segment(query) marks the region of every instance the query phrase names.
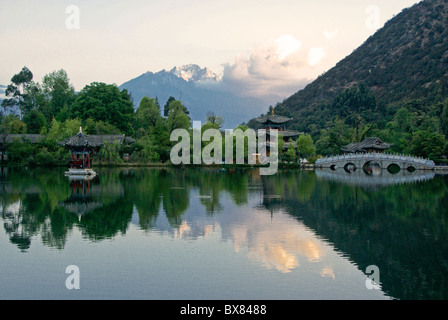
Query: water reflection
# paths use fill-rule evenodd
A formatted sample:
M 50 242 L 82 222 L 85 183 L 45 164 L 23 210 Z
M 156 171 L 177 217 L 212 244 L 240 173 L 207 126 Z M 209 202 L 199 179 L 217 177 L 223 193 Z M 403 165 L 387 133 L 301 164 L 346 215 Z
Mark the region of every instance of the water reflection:
M 401 170 L 397 172 L 382 169 L 377 165 L 365 166 L 362 170 L 357 170 L 337 169 L 333 170 L 329 169 L 316 169 L 316 176 L 321 179 L 357 186 L 372 187 L 380 187 L 397 184 L 408 184 L 433 180 L 436 174 L 431 171 L 420 171 L 412 172 L 405 170 Z
M 59 169 L 51 170 L 10 168 L 2 174 L 0 199 L 4 230 L 12 244 L 25 254 L 39 235 L 44 245 L 63 251 L 69 239 L 71 230 L 78 229 L 86 240 L 97 242 L 125 234 L 132 224 L 149 233 L 154 232 L 167 234 L 174 239 L 194 240 L 216 236 L 232 243 L 235 253 L 245 254 L 258 264 L 281 273 L 290 273 L 306 264 L 315 264 L 322 278 L 337 279 L 338 275 L 333 266 L 327 262 L 328 255 L 335 250 L 362 270 L 373 264 L 380 268 L 383 290 L 393 297 L 403 299 L 447 299 L 448 250 L 447 227 L 448 184 L 446 178 L 429 174 L 402 172 L 392 174 L 382 171 L 380 175 L 368 176 L 361 170 L 349 173 L 345 171 L 282 171 L 276 176 L 260 176 L 256 170 L 172 169 L 102 169 L 93 180 L 68 180 Z

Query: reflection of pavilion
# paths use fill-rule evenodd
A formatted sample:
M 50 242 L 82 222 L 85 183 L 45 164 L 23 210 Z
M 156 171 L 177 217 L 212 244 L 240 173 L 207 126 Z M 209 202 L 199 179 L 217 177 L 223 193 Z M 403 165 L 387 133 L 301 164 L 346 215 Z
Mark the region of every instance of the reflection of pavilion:
M 410 172 L 406 170 L 402 170 L 396 174 L 392 173 L 387 170 L 378 169 L 373 167 L 362 170 L 357 170 L 353 171 L 341 169 L 332 170 L 323 168 L 316 170 L 316 176 L 319 178 L 336 182 L 359 186 L 383 186 L 397 184 L 401 184 L 432 180 L 435 176 L 435 172 L 429 172 L 425 171 L 421 172 Z
M 58 205 L 77 215 L 80 221 L 83 215 L 98 208 L 103 206 L 103 204 L 94 200 L 92 196 L 92 186 L 96 180 L 94 176 L 88 177 L 81 177 L 81 176 L 70 179 L 71 196 L 68 199 Z

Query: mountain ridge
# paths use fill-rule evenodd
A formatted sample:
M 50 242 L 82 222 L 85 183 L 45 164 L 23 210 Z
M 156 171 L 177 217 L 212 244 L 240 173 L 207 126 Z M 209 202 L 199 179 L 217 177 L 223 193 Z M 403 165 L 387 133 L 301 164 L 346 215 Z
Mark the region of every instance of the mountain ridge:
M 217 75 L 207 68 L 202 68 L 194 64 L 178 67 L 174 67 L 168 71 L 165 69 L 154 73 L 149 71 L 144 73 L 139 76 L 124 83 L 119 86 L 120 90 L 125 89 L 129 92 L 133 99 L 134 104 L 134 108 L 137 108 L 141 99 L 145 96 L 152 98 L 157 98 L 161 107 L 171 97 L 181 101 L 189 110 L 192 121 L 200 121 L 204 123 L 206 121 L 207 113 L 212 112 L 223 117 L 225 122 L 224 127 L 229 129 L 234 128 L 240 124 L 260 115 L 268 109 L 269 105 L 277 102 L 281 99 L 277 96 L 261 99 L 263 98 L 247 97 L 238 95 L 228 90 Z
M 359 47 L 329 70 L 304 88 L 287 98 L 274 109 L 276 113 L 294 117 L 292 126 L 298 129 L 305 130 L 309 129 L 309 122 L 305 125 L 300 124 L 300 119 L 307 118 L 313 111 L 331 103 L 334 98 L 344 90 L 355 87 L 361 83 L 365 83 L 380 104 L 390 104 L 408 99 L 441 100 L 448 95 L 448 2 L 440 0 L 424 0 L 404 10 L 386 23 L 383 27 L 370 37 Z

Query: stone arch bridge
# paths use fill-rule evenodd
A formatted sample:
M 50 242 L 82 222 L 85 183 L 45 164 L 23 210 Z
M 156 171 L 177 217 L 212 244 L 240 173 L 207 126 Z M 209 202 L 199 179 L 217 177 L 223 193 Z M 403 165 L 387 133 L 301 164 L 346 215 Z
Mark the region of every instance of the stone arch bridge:
M 402 170 L 433 170 L 436 166 L 434 161 L 418 157 L 392 154 L 378 153 L 357 153 L 353 154 L 348 154 L 323 158 L 316 160 L 316 167 L 323 168 L 329 168 L 334 170 L 338 168 L 343 168 L 346 170 L 354 170 L 363 168 L 370 165 L 376 165 L 383 169 L 389 169 L 393 166 L 397 166 Z

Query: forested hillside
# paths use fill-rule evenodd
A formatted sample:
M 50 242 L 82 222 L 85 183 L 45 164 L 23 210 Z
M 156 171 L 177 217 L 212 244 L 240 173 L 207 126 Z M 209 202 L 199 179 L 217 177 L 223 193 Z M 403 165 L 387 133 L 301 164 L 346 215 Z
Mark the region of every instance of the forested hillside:
M 440 160 L 447 153 L 446 146 L 448 126 L 448 2 L 444 0 L 425 0 L 403 11 L 387 23 L 361 46 L 331 69 L 310 84 L 275 107 L 276 114 L 294 117 L 291 128 L 311 134 L 315 142 L 319 153 L 328 154 L 340 153 L 340 146 L 366 137 L 375 135 L 393 144 L 392 151 L 415 154 Z

